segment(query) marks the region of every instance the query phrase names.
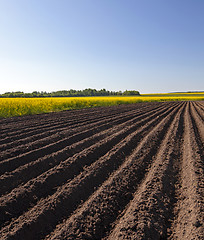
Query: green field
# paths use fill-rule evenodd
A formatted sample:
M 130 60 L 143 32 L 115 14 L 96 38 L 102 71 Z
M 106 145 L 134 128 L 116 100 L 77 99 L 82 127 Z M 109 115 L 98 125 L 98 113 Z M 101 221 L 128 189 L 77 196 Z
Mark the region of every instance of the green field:
M 139 96 L 130 96 L 126 97 L 126 96 L 91 97 L 65 97 L 57 98 L 59 97 L 47 98 L 0 98 L 0 117 L 3 118 L 17 116 L 36 114 L 58 111 L 74 109 L 86 108 L 102 106 L 109 106 L 123 104 L 127 104 L 141 102 L 148 102 L 159 101 L 157 102 L 166 101 L 185 101 L 204 100 L 204 92 L 196 93 L 177 93 L 155 94 L 142 94 Z

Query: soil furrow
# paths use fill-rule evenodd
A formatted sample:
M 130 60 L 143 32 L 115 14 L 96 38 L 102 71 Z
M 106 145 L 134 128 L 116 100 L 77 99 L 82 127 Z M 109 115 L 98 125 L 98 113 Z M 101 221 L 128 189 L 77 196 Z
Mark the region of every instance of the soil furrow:
M 50 119 L 44 123 L 40 123 L 40 119 L 35 123 L 30 122 L 30 121 L 23 123 L 23 128 L 20 128 L 18 123 L 18 130 L 13 129 L 7 129 L 7 131 L 3 133 L 2 131 L 1 139 L 0 143 L 7 143 L 10 139 L 15 140 L 13 139 L 18 139 L 18 136 L 22 137 L 23 136 L 29 136 L 36 133 L 37 131 L 37 133 L 41 130 L 45 130 L 53 127 L 54 126 L 58 127 L 58 126 L 66 124 L 69 126 L 75 123 L 77 124 L 80 119 L 80 116 L 78 116 L 73 119 L 69 115 L 69 120 L 66 118 L 62 119 L 58 119 L 57 125 L 54 124 L 57 124 L 53 121 L 55 120 Z M 87 115 L 87 113 L 85 116 L 81 116 L 81 120 L 82 118 L 84 121 L 90 118 L 91 114 Z M 96 118 L 93 115 L 94 119 Z M 98 115 L 97 113 L 96 111 L 96 115 Z
M 4 163 L 8 165 L 8 164 L 7 162 L 11 160 L 12 158 L 15 162 L 15 157 L 21 158 L 24 156 L 22 155 L 31 154 L 33 153 L 31 152 L 36 150 L 39 152 L 40 148 L 43 148 L 43 146 L 45 147 L 46 145 L 53 144 L 53 146 L 58 143 L 60 143 L 60 139 L 62 142 L 66 138 L 75 133 L 80 133 L 78 132 L 86 131 L 87 127 L 90 131 L 91 127 L 95 127 L 97 128 L 98 126 L 103 124 L 103 121 L 104 121 L 105 124 L 106 122 L 110 124 L 113 123 L 113 124 L 117 124 L 117 117 L 116 115 L 116 120 L 113 117 L 112 121 L 104 119 L 104 120 L 100 120 L 97 122 L 93 122 L 95 123 L 90 122 L 86 125 L 80 126 L 81 127 L 71 128 L 70 129 L 60 132 L 58 131 L 55 135 L 49 136 L 44 139 L 35 141 L 36 142 L 28 143 L 27 147 L 26 145 L 20 150 L 23 152 L 19 157 L 18 154 L 18 148 L 12 152 L 8 152 L 6 157 L 5 154 L 1 153 L 1 159 L 5 160 L 0 162 L 0 166 Z M 118 121 L 119 123 L 124 121 L 125 117 L 124 116 L 121 116 Z M 132 114 L 129 114 L 130 116 L 127 116 L 127 119 L 131 119 L 131 116 Z M 134 115 L 134 111 L 133 111 L 133 115 L 132 118 Z M 9 159 L 5 159 L 8 157 L 9 157 Z M 9 164 L 11 166 L 14 166 L 10 164 Z M 142 113 L 137 113 L 140 114 Z M 34 151 L 35 154 L 36 156 L 36 154 Z M 2 169 L 1 172 L 2 174 Z
M 50 125 L 51 127 L 55 122 L 55 116 L 57 116 L 58 122 L 58 123 L 62 123 L 67 122 L 67 117 L 69 117 L 71 121 L 76 120 L 76 115 L 80 119 L 86 119 L 86 117 L 93 113 L 96 115 L 107 112 L 106 111 L 106 109 L 102 107 L 102 108 L 89 109 L 77 110 L 72 110 L 64 111 L 56 113 L 52 113 L 36 115 L 26 116 L 20 117 L 16 117 L 4 119 L 5 123 L 6 124 L 1 124 L 1 127 L 2 133 L 8 133 L 12 134 L 19 133 L 23 132 L 30 126 L 34 129 L 39 128 L 43 128 Z M 18 126 L 18 130 L 15 129 L 16 124 Z M 114 110 L 111 112 L 114 112 L 115 108 L 111 109 Z M 73 116 L 75 117 L 73 120 Z
M 87 109 L 74 110 L 4 119 L 0 119 L 0 174 L 0 193 L 5 195 L 0 195 L 0 239 L 30 239 L 84 239 L 161 239 L 204 239 L 204 165 L 204 101 L 179 102 L 144 103 Z
M 135 193 L 133 199 L 118 219 L 113 225 L 113 229 L 110 234 L 104 239 L 150 239 L 154 240 L 158 239 L 168 239 L 168 231 L 171 223 L 170 221 L 172 217 L 172 210 L 176 201 L 175 194 L 175 186 L 177 183 L 178 179 L 180 152 L 180 146 L 183 135 L 183 111 L 180 111 L 174 119 L 163 142 L 160 144 L 160 148 L 156 155 L 152 165 L 149 169 L 143 181 Z
M 50 143 L 45 142 L 42 146 L 28 152 L 24 153 L 19 156 L 11 158 L 5 160 L 0 162 L 0 172 L 1 174 L 5 172 L 14 170 L 17 167 L 47 155 L 60 150 L 61 149 L 65 147 L 74 141 L 75 141 L 81 137 L 82 138 L 86 137 L 88 131 L 89 132 L 93 130 L 90 125 L 87 131 L 85 126 L 83 129 L 75 129 L 75 131 L 71 130 L 65 131 L 61 134 L 57 134 L 57 138 L 61 139 L 56 142 Z M 94 123 L 94 124 L 93 128 L 97 129 L 99 128 L 98 123 Z M 39 146 L 42 143 L 38 143 Z M 49 136 L 47 139 L 48 139 L 49 142 Z
M 106 131 L 109 127 L 110 129 L 110 134 L 115 128 L 119 127 L 119 128 L 124 126 L 127 124 L 135 122 L 146 117 L 149 113 L 154 112 L 160 109 L 159 107 L 157 110 L 153 110 L 147 113 L 139 114 L 136 115 L 136 117 L 132 118 L 126 122 L 123 122 L 123 120 L 118 120 L 103 124 L 99 127 L 95 126 L 97 127 L 90 129 L 84 131 L 77 135 L 77 134 L 73 136 L 69 139 L 67 140 L 73 144 L 80 141 L 81 140 L 85 139 L 90 140 L 87 138 L 91 137 L 98 132 L 102 134 L 103 134 L 104 129 Z M 26 169 L 30 166 L 32 166 L 38 163 L 38 162 L 43 164 L 44 160 L 48 162 L 48 164 L 54 165 L 54 162 L 52 160 L 53 153 L 51 152 L 52 153 L 47 152 L 48 155 L 44 155 L 46 156 L 42 158 L 39 158 L 35 161 L 29 161 L 27 160 L 28 163 L 22 166 L 21 166 L 12 172 L 8 173 L 5 173 L 5 174 L 1 176 L 1 179 L 9 178 L 11 176 L 16 172 L 16 173 L 22 171 L 20 170 Z M 60 149 L 60 144 L 58 143 L 59 147 L 55 153 L 54 151 L 54 157 L 56 161 L 57 159 L 57 152 L 62 153 L 68 149 L 72 148 L 70 145 L 66 146 L 66 141 L 62 140 L 60 143 L 62 142 L 61 148 Z M 15 165 L 11 167 L 15 169 Z M 13 159 L 13 160 L 15 164 L 15 159 Z M 25 160 L 25 157 L 22 159 Z M 116 123 L 117 121 L 118 125 Z M 49 169 L 51 166 L 49 167 L 48 165 Z M 126 120 L 125 118 L 124 121 Z M 61 157 L 63 156 L 58 156 Z M 18 160 L 19 161 L 19 157 Z M 19 162 L 18 163 L 19 166 Z
M 128 204 L 141 181 L 144 177 L 148 167 L 153 162 L 158 161 L 154 157 L 160 149 L 157 148 L 158 144 L 165 145 L 170 136 L 175 135 L 178 128 L 178 118 L 181 113 L 182 109 L 180 109 L 171 123 L 170 128 L 169 125 L 167 133 L 164 125 L 162 129 L 163 135 L 159 133 L 160 129 L 158 128 L 151 132 L 138 146 L 130 157 L 126 161 L 98 190 L 80 208 L 76 210 L 76 213 L 69 218 L 66 222 L 56 228 L 55 232 L 48 236 L 47 239 L 89 239 L 91 235 L 92 239 L 100 239 L 104 237 L 106 233 L 110 231 L 111 224 L 125 207 Z M 164 136 L 166 140 L 163 140 Z
M 97 111 L 87 111 L 87 113 L 83 115 L 79 114 L 79 112 L 75 112 L 74 116 L 73 118 L 71 113 L 70 115 L 70 111 L 65 111 L 66 114 L 62 121 L 59 117 L 58 121 L 58 125 L 61 124 L 67 124 L 68 121 L 70 126 L 71 126 L 75 124 L 79 124 L 79 122 L 83 123 L 86 120 L 91 119 L 93 120 L 102 117 L 109 116 L 113 116 L 118 114 L 118 106 L 114 106 L 116 107 L 104 108 L 100 108 L 99 107 Z M 9 135 L 12 135 L 10 136 L 10 140 L 15 141 L 13 140 L 18 139 L 18 136 L 29 136 L 33 134 L 37 131 L 37 132 L 51 128 L 56 124 L 56 121 L 55 121 L 51 119 L 47 121 L 47 125 L 44 126 L 41 122 L 41 118 L 39 118 L 37 122 L 37 128 L 34 124 L 33 121 L 29 120 L 30 121 L 23 121 L 24 128 L 22 130 L 16 130 L 15 127 L 12 134 L 12 130 L 8 128 L 8 132 L 5 133 L 5 137 L 6 137 L 5 141 L 7 142 L 9 141 Z M 122 106 L 120 110 L 120 112 L 124 113 L 129 111 L 132 109 L 147 107 L 145 104 L 141 104 L 136 106 L 138 107 L 134 107 L 134 105 L 130 106 Z M 0 140 L 0 144 L 4 143 L 4 139 Z M 2 139 L 4 136 L 2 131 L 1 136 Z M 18 125 L 18 129 L 19 129 L 19 123 Z
M 60 121 L 67 121 L 67 119 L 70 115 L 71 120 L 74 117 L 78 116 L 82 118 L 91 114 L 100 114 L 104 112 L 110 112 L 129 111 L 130 109 L 139 107 L 143 106 L 147 106 L 147 104 L 145 103 L 138 103 L 136 104 L 131 104 L 125 105 L 125 104 L 107 107 L 99 107 L 82 109 L 74 110 L 68 110 L 57 112 L 46 113 L 27 116 L 13 117 L 9 118 L 1 119 L 0 120 L 1 129 L 4 130 L 4 129 L 8 130 L 10 129 L 14 131 L 16 125 L 18 125 L 20 130 L 21 128 L 26 129 L 27 125 L 31 124 L 33 126 L 40 126 L 40 125 L 44 126 L 44 124 L 50 123 L 54 123 L 56 119 L 56 118 Z M 153 103 L 148 104 L 154 105 L 158 104 L 153 102 Z
M 22 139 L 15 141 L 13 141 L 9 144 L 4 144 L 0 145 L 1 155 L 1 159 L 5 160 L 7 157 L 11 158 L 11 156 L 16 156 L 21 154 L 39 148 L 37 147 L 42 147 L 42 144 L 46 145 L 53 142 L 58 141 L 64 136 L 68 135 L 73 134 L 73 131 L 82 131 L 83 129 L 90 128 L 90 124 L 92 123 L 92 126 L 96 126 L 100 124 L 100 125 L 106 122 L 110 124 L 110 119 L 113 124 L 116 124 L 118 119 L 118 122 L 123 122 L 126 118 L 127 120 L 134 116 L 134 114 L 140 114 L 143 112 L 148 111 L 148 108 L 144 108 L 140 109 L 134 110 L 133 111 L 126 113 L 121 113 L 114 116 L 111 116 L 98 118 L 98 120 L 93 122 L 89 121 L 87 122 L 83 122 L 83 124 L 77 124 L 67 128 L 66 125 L 61 128 L 56 127 L 56 124 L 52 127 L 56 129 L 54 130 L 44 131 L 40 130 L 37 135 L 31 135 L 33 136 L 22 140 Z M 77 129 L 82 128 L 79 130 Z
M 202 121 L 204 121 L 204 111 L 202 115 L 201 110 L 201 109 L 198 104 L 194 103 L 193 106 L 194 104 L 194 108 L 197 113 Z
M 89 167 L 86 168 L 82 173 L 66 184 L 59 188 L 55 194 L 45 199 L 40 200 L 37 205 L 4 228 L 1 231 L 2 236 L 6 239 L 10 237 L 20 238 L 23 236 L 30 239 L 38 239 L 47 233 L 52 231 L 53 227 L 63 218 L 73 211 L 82 200 L 86 200 L 89 195 L 93 193 L 94 189 L 104 182 L 111 172 L 115 170 L 125 161 L 125 157 L 131 154 L 131 153 L 138 144 L 148 133 L 147 131 L 152 131 L 155 127 L 161 134 L 165 134 L 166 129 L 174 117 L 178 108 L 176 108 L 168 114 L 163 120 L 159 119 L 159 116 L 145 125 L 135 132 L 131 134 L 118 146 L 117 145 L 103 157 Z
M 31 132 L 30 134 L 26 133 L 27 138 L 22 138 L 22 136 L 18 134 L 17 136 L 18 140 L 14 141 L 14 139 L 12 139 L 12 143 L 9 138 L 7 142 L 8 143 L 2 144 L 0 145 L 0 149 L 1 151 L 6 150 L 13 147 L 14 146 L 18 146 L 19 149 L 19 145 L 25 143 L 29 143 L 27 144 L 28 146 L 23 146 L 23 151 L 27 150 L 31 142 L 32 142 L 32 149 L 33 147 L 33 141 L 42 139 L 43 138 L 49 137 L 49 138 L 56 133 L 59 133 L 59 131 L 67 130 L 68 127 L 75 128 L 88 124 L 93 123 L 98 121 L 98 124 L 101 124 L 103 119 L 104 120 L 108 122 L 108 121 L 113 120 L 120 117 L 131 117 L 131 116 L 134 112 L 141 111 L 145 111 L 145 107 L 141 109 L 138 109 L 134 110 L 130 113 L 129 110 L 127 113 L 126 111 L 118 114 L 112 114 L 114 115 L 108 114 L 107 116 L 101 115 L 101 117 L 97 117 L 95 121 L 94 121 L 90 119 L 86 121 L 83 119 L 82 123 L 75 123 L 75 125 L 70 125 L 68 120 L 62 124 L 55 123 L 50 127 L 46 129 L 42 128 L 35 132 Z M 53 141 L 58 140 L 59 136 L 56 137 L 58 137 L 57 139 L 53 139 Z M 20 154 L 20 153 L 21 152 L 17 153 Z M 27 131 L 29 130 L 28 128 Z M 38 147 L 37 145 L 36 148 Z
M 196 137 L 195 128 L 194 123 L 190 114 L 189 113 L 190 109 L 190 105 L 193 103 L 189 103 L 187 108 L 185 112 L 184 127 L 184 142 L 182 152 L 182 162 L 180 178 L 180 188 L 177 194 L 178 198 L 178 202 L 175 211 L 175 217 L 174 221 L 172 225 L 172 232 L 171 239 L 204 239 L 204 229 L 203 225 L 204 219 L 204 202 L 203 198 L 204 194 L 204 188 L 203 167 L 204 155 L 203 151 L 201 153 L 197 144 Z
M 81 153 L 77 154 L 72 158 L 68 159 L 64 162 L 47 172 L 38 177 L 35 181 L 33 179 L 29 181 L 26 185 L 22 187 L 20 185 L 19 189 L 15 189 L 8 195 L 4 196 L 0 199 L 1 211 L 5 213 L 10 212 L 7 215 L 2 213 L 1 218 L 2 222 L 12 217 L 13 209 L 17 209 L 16 210 L 15 214 L 19 213 L 23 206 L 24 210 L 26 206 L 28 207 L 31 203 L 34 204 L 39 198 L 44 197 L 51 191 L 54 187 L 58 186 L 68 179 L 74 177 L 74 175 L 79 174 L 80 170 L 83 170 L 83 167 L 92 164 L 93 160 L 97 159 L 109 151 L 115 145 L 123 139 L 133 132 L 140 126 L 148 122 L 156 116 L 154 115 L 160 114 L 160 118 L 167 115 L 171 110 L 171 108 L 167 110 L 165 108 L 156 113 L 155 114 L 153 110 L 151 115 L 139 121 L 134 125 L 132 120 L 131 125 L 122 129 L 111 137 L 110 136 L 105 139 L 99 143 L 93 145 L 88 149 L 85 150 Z M 9 184 L 3 184 L 7 190 L 12 183 L 12 182 L 7 183 Z M 47 189 L 43 191 L 43 192 L 39 189 Z M 30 202 L 26 199 L 30 198 Z M 143 117 L 136 118 L 135 120 Z M 14 207 L 18 205 L 18 208 Z
M 112 116 L 106 116 L 96 117 L 94 121 L 90 119 L 85 121 L 84 119 L 82 123 L 76 123 L 75 125 L 71 125 L 67 123 L 65 123 L 61 125 L 55 124 L 50 128 L 45 130 L 46 129 L 39 129 L 36 133 L 32 133 L 31 140 L 30 137 L 23 139 L 18 134 L 18 140 L 16 141 L 12 140 L 11 144 L 7 143 L 0 145 L 1 153 L 1 159 L 6 159 L 6 154 L 9 156 L 15 155 L 14 156 L 18 155 L 22 152 L 28 151 L 32 149 L 37 148 L 43 144 L 46 145 L 46 144 L 54 142 L 60 140 L 60 139 L 67 131 L 70 135 L 74 129 L 75 128 L 77 132 L 78 127 L 83 127 L 85 130 L 86 124 L 88 128 L 90 124 L 95 125 L 110 121 L 110 119 L 112 120 L 125 117 L 126 114 L 128 116 L 127 117 L 131 118 L 131 114 L 125 113 L 127 114 L 121 113 L 123 114 L 119 114 Z M 15 146 L 15 152 L 12 152 L 13 148 L 12 147 Z M 63 133 L 61 137 L 59 133 Z M 7 150 L 5 153 L 1 151 L 4 151 Z M 12 149 L 8 151 L 11 147 Z M 23 144 L 23 143 L 27 143 L 28 144 Z M 10 139 L 7 140 L 10 141 Z M 137 109 L 136 112 L 138 111 Z
M 199 147 L 202 152 L 204 141 L 204 121 L 201 119 L 199 114 L 198 113 L 198 109 L 196 109 L 195 104 L 191 104 L 190 107 L 189 112 L 191 119 L 191 120 L 193 124 L 196 137 L 196 140 Z
M 196 104 L 197 105 L 199 106 L 199 110 L 200 114 L 202 114 L 203 116 L 204 112 L 204 101 L 197 101 Z
M 59 154 L 55 153 L 50 155 L 47 155 L 43 158 L 41 158 L 28 164 L 24 165 L 12 172 L 4 174 L 0 178 L 0 184 L 2 187 L 0 190 L 0 194 L 6 193 L 4 191 L 9 191 L 13 188 L 19 184 L 28 180 L 33 177 L 34 177 L 63 161 L 78 151 L 82 149 L 80 142 L 77 147 L 75 143 L 70 146 L 66 147 L 63 151 L 60 149 Z M 93 152 L 92 147 L 95 152 L 102 147 L 107 150 L 106 146 L 111 147 L 119 141 L 128 134 L 136 130 L 136 128 L 140 126 L 148 121 L 154 117 L 157 113 L 159 109 L 153 110 L 147 113 L 145 113 L 134 118 L 129 120 L 121 125 L 111 128 L 109 136 L 106 132 L 104 133 L 105 139 L 101 142 L 92 146 L 90 151 Z M 87 137 L 88 145 L 91 145 L 91 140 L 94 145 L 94 140 L 93 136 L 94 132 L 90 130 L 90 134 Z M 107 128 L 106 124 L 104 127 L 102 126 L 96 128 L 97 131 L 102 130 Z M 98 141 L 102 140 L 103 136 L 95 135 Z M 166 107 L 159 111 L 162 113 L 166 111 Z M 111 142 L 110 134 L 113 135 Z M 152 113 L 154 115 L 147 116 Z M 126 124 L 130 126 L 125 127 Z M 78 141 L 81 139 L 77 139 L 76 142 Z M 115 135 L 114 132 L 118 132 Z M 110 128 L 113 125 L 111 124 Z

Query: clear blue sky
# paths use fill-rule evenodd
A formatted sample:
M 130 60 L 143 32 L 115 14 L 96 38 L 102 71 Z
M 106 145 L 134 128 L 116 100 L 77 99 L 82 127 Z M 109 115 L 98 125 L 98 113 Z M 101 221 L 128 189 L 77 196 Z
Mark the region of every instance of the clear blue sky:
M 111 90 L 120 90 L 133 89 L 138 90 L 142 93 L 151 93 L 196 90 L 204 90 L 204 0 L 0 0 L 0 93 L 20 90 L 25 92 L 40 91 L 52 91 L 65 89 L 104 88 Z

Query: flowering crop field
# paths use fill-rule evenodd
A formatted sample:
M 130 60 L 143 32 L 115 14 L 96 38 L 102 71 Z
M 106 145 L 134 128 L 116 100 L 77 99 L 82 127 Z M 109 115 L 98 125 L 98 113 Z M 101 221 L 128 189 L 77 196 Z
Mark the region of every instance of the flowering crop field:
M 86 108 L 102 106 L 108 106 L 124 104 L 128 104 L 140 102 L 152 102 L 171 101 L 204 100 L 204 93 L 185 93 L 187 94 L 179 93 L 174 94 L 154 94 L 135 96 L 131 96 L 125 97 L 127 96 L 99 97 L 72 97 L 38 98 L 0 98 L 0 117 L 3 118 L 7 117 L 27 115 L 36 114 L 66 110 Z

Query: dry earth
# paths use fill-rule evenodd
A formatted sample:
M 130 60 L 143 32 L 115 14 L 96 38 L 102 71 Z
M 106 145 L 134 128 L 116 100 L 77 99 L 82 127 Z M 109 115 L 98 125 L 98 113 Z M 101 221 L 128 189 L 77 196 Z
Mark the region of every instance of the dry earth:
M 145 103 L 69 111 L 31 116 L 18 117 L 0 120 L 0 234 L 0 239 L 18 239 L 22 240 L 43 239 L 139 239 L 204 239 L 203 228 L 204 217 L 203 208 L 204 187 L 203 168 L 204 154 L 203 150 L 204 134 L 204 102 L 179 102 Z

